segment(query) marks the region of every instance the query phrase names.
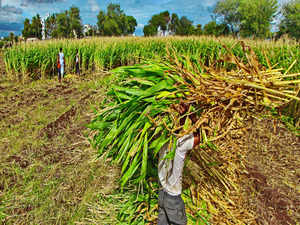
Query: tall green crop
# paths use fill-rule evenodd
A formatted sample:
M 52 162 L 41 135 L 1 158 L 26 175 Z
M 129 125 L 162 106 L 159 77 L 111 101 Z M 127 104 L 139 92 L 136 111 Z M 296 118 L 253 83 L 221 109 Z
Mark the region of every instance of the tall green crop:
M 5 61 L 8 74 L 17 76 L 21 75 L 24 77 L 28 76 L 32 78 L 50 77 L 56 74 L 56 58 L 60 47 L 62 47 L 65 54 L 66 64 L 66 71 L 70 73 L 74 72 L 75 56 L 76 49 L 78 50 L 81 58 L 81 69 L 83 73 L 89 73 L 96 70 L 109 70 L 116 67 L 137 64 L 150 59 L 159 59 L 164 60 L 166 56 L 166 47 L 170 47 L 176 50 L 179 55 L 188 55 L 191 61 L 200 68 L 202 64 L 209 65 L 218 61 L 225 50 L 222 45 L 232 46 L 232 51 L 238 56 L 246 59 L 243 50 L 236 44 L 236 40 L 229 38 L 216 39 L 205 37 L 180 37 L 158 38 L 146 38 L 126 37 L 124 38 L 98 38 L 78 40 L 57 40 L 43 41 L 35 43 L 28 43 L 19 45 L 5 51 Z M 296 44 L 286 44 L 279 42 L 256 41 L 245 40 L 246 44 L 250 45 L 254 50 L 262 64 L 267 67 L 266 55 L 272 65 L 277 64 L 275 68 L 288 68 L 295 60 L 299 60 L 300 56 L 300 47 Z M 290 72 L 298 72 L 300 69 L 300 64 L 298 61 Z

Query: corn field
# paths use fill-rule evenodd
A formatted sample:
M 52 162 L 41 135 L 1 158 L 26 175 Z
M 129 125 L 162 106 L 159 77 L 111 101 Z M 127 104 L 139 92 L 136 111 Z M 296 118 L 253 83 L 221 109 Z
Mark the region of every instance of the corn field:
M 107 158 L 121 167 L 120 187 L 125 188 L 132 185 L 137 186 L 141 192 L 153 189 L 151 181 L 157 177 L 157 155 L 162 146 L 168 144 L 168 159 L 174 157 L 177 139 L 188 133 L 200 131 L 201 145 L 193 150 L 187 165 L 194 187 L 189 190 L 193 204 L 191 214 L 201 210 L 212 214 L 212 218 L 204 213 L 199 214 L 201 224 L 208 224 L 207 220 L 220 224 L 250 224 L 255 215 L 245 209 L 241 215 L 235 211 L 240 205 L 233 206 L 232 192 L 239 192 L 237 185 L 237 168 L 226 167 L 218 164 L 218 155 L 222 155 L 217 142 L 225 142 L 230 131 L 240 129 L 244 121 L 250 117 L 259 113 L 266 107 L 276 109 L 292 104 L 290 111 L 299 116 L 300 88 L 300 47 L 297 43 L 245 40 L 241 42 L 230 38 L 194 37 L 145 38 L 128 37 L 124 38 L 98 38 L 78 40 L 52 40 L 34 43 L 21 44 L 5 51 L 4 56 L 7 74 L 12 79 L 42 79 L 56 76 L 56 62 L 59 48 L 63 48 L 65 56 L 67 73 L 73 73 L 74 69 L 76 49 L 79 51 L 81 68 L 83 74 L 109 70 L 115 80 L 109 87 L 107 95 L 94 119 L 87 127 L 91 129 L 90 142 L 100 156 Z M 144 212 L 148 218 L 143 220 L 150 222 L 154 221 L 153 215 L 157 209 L 155 204 L 144 205 L 146 200 L 142 199 L 139 210 Z M 190 107 L 184 115 L 180 115 L 175 109 L 179 103 L 186 103 Z M 192 114 L 199 116 L 197 122 L 192 124 L 191 120 L 186 119 L 184 125 L 180 124 L 181 118 L 187 118 Z M 230 166 L 230 151 L 226 158 Z M 125 213 L 126 217 L 131 217 L 133 221 L 136 214 L 129 216 Z M 140 214 L 134 205 L 135 212 Z M 232 174 L 230 178 L 225 174 Z
M 25 79 L 29 78 L 34 79 L 47 78 L 56 75 L 56 58 L 61 46 L 65 55 L 67 73 L 72 73 L 74 69 L 76 49 L 78 49 L 81 60 L 81 69 L 83 73 L 89 73 L 93 71 L 108 70 L 119 66 L 132 65 L 153 59 L 163 60 L 166 56 L 166 47 L 170 47 L 176 50 L 177 55 L 188 55 L 190 61 L 199 66 L 199 63 L 209 65 L 219 60 L 221 55 L 225 53 L 224 44 L 232 49 L 233 53 L 242 59 L 246 60 L 244 53 L 239 45 L 235 45 L 236 40 L 231 38 L 224 38 L 218 39 L 211 37 L 184 37 L 152 38 L 127 37 L 125 38 L 97 38 L 78 40 L 52 40 L 34 43 L 25 43 L 7 50 L 4 55 L 7 73 L 12 78 Z M 245 40 L 246 43 L 251 46 L 257 55 L 261 64 L 267 67 L 268 63 L 266 57 L 275 68 L 282 68 L 287 69 L 295 60 L 300 58 L 300 47 L 294 42 L 289 43 L 266 41 L 261 41 Z M 300 64 L 296 63 L 290 72 L 296 72 L 300 70 Z M 223 63 L 223 67 L 229 67 L 231 66 Z

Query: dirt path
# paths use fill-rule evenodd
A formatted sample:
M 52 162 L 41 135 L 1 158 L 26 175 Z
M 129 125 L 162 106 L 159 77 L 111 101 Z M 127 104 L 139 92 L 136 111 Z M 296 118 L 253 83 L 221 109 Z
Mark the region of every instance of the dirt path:
M 118 169 L 109 166 L 96 159 L 96 153 L 90 146 L 87 137 L 88 133 L 85 126 L 91 119 L 93 115 L 93 107 L 97 107 L 97 103 L 102 101 L 103 89 L 101 85 L 101 77 L 94 76 L 83 80 L 70 81 L 59 84 L 55 80 L 38 81 L 24 85 L 5 81 L 0 82 L 0 223 L 7 224 L 74 224 L 83 220 L 88 213 L 88 204 L 95 202 L 99 194 L 106 194 L 116 189 L 116 179 L 118 175 Z
M 246 157 L 247 163 L 246 165 L 248 174 L 244 184 L 249 205 L 256 214 L 256 223 L 262 225 L 266 224 L 279 225 L 295 225 L 300 222 L 300 145 L 300 138 L 291 132 L 279 121 L 268 119 L 263 119 L 259 121 L 257 119 L 252 123 L 248 134 L 244 139 L 244 146 L 247 147 L 246 152 L 248 153 Z

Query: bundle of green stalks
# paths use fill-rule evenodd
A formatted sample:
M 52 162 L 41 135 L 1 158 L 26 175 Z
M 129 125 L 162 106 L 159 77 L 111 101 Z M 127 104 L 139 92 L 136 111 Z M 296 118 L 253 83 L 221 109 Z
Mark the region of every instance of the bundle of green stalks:
M 201 161 L 201 165 L 196 165 L 194 161 L 188 162 L 188 166 L 195 169 L 189 174 L 195 182 L 202 182 L 203 174 L 199 169 L 206 165 L 205 174 L 211 180 L 211 184 L 216 183 L 221 191 L 225 192 L 235 188 L 233 183 L 225 177 L 221 169 L 211 164 L 217 161 L 208 152 L 217 150 L 216 142 L 222 139 L 232 130 L 239 126 L 245 118 L 262 110 L 266 107 L 270 107 L 279 109 L 292 101 L 300 101 L 297 95 L 300 85 L 299 73 L 288 74 L 295 62 L 289 67 L 283 75 L 282 69 L 273 69 L 267 59 L 268 67 L 262 66 L 258 61 L 257 57 L 251 48 L 242 43 L 240 43 L 247 60 L 240 59 L 224 46 L 227 51 L 219 61 L 209 67 L 201 63 L 201 58 L 198 63 L 192 62 L 188 56 L 179 57 L 177 52 L 173 49 L 167 50 L 168 56 L 164 62 L 118 68 L 112 72 L 119 74 L 120 80 L 119 85 L 114 85 L 108 93 L 110 97 L 108 101 L 88 128 L 98 131 L 91 142 L 99 150 L 99 154 L 111 158 L 122 167 L 121 184 L 122 188 L 129 182 L 144 186 L 150 177 L 157 177 L 157 155 L 162 146 L 168 143 L 170 153 L 166 156 L 170 159 L 174 156 L 177 138 L 200 129 L 201 143 L 200 148 L 192 150 L 191 157 Z M 189 109 L 185 115 L 180 115 L 176 110 L 176 105 L 182 103 L 189 105 Z M 187 118 L 191 114 L 196 114 L 198 119 L 194 124 Z M 221 67 L 225 63 L 231 65 L 231 69 Z M 184 125 L 180 123 L 181 118 L 186 118 Z M 231 219 L 235 224 L 239 224 L 237 220 Z M 199 149 L 209 149 L 209 151 L 203 151 Z M 197 191 L 193 194 L 197 199 Z

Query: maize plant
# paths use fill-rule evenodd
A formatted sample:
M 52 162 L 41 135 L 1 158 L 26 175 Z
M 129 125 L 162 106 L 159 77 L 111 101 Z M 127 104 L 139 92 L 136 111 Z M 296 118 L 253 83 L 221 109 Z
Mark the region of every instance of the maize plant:
M 136 183 L 144 183 L 149 176 L 155 176 L 156 157 L 162 146 L 168 143 L 169 151 L 167 158 L 173 158 L 177 138 L 200 129 L 202 143 L 209 147 L 214 148 L 213 142 L 226 136 L 237 124 L 251 113 L 255 113 L 266 107 L 278 108 L 287 104 L 292 100 L 299 101 L 297 94 L 300 82 L 299 73 L 287 74 L 293 65 L 291 65 L 283 75 L 281 69 L 273 69 L 267 58 L 268 68 L 262 65 L 254 51 L 242 42 L 240 46 L 243 50 L 246 60 L 240 58 L 234 54 L 225 46 L 226 53 L 222 56 L 222 60 L 213 64 L 209 67 L 202 63 L 197 64 L 193 63 L 189 55 L 179 57 L 176 49 L 166 50 L 168 57 L 164 62 L 118 68 L 113 71 L 121 77 L 118 85 L 113 85 L 108 93 L 111 98 L 104 108 L 88 127 L 94 130 L 98 130 L 92 141 L 93 146 L 97 148 L 100 154 L 111 158 L 122 166 L 121 187 L 131 180 Z M 180 116 L 173 106 L 181 102 L 191 105 L 186 115 Z M 214 174 L 225 189 L 230 189 L 230 185 L 221 173 L 214 170 Z M 194 124 L 187 118 L 184 125 L 180 125 L 180 119 L 190 114 L 198 114 L 198 121 Z M 231 66 L 232 70 L 225 69 L 220 66 L 223 62 Z

